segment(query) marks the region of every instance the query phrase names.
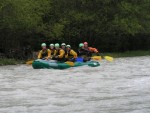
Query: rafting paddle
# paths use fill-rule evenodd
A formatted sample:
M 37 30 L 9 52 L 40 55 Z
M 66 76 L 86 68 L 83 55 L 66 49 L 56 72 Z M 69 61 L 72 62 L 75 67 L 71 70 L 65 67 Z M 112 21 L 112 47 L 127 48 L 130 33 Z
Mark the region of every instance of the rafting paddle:
M 31 61 L 27 61 L 26 64 L 31 65 L 32 64 L 34 60 L 29 60 Z
M 74 66 L 74 63 L 70 61 L 69 61 L 65 62 L 65 63 L 71 66 Z M 34 60 L 29 60 L 31 61 L 27 61 L 26 64 L 31 65 L 32 65 L 32 64 Z
M 106 59 L 108 61 L 112 62 L 113 61 L 113 57 L 107 56 L 94 56 L 90 58 L 93 60 L 102 60 L 102 58 Z
M 31 65 L 33 65 L 31 64 L 35 61 L 33 60 L 29 60 L 31 61 L 27 61 L 26 64 Z M 42 58 L 42 60 L 48 60 L 46 58 Z
M 74 66 L 74 62 L 68 61 L 64 62 L 70 66 Z
M 93 60 L 102 60 L 102 57 L 100 56 L 94 56 L 90 58 Z
M 108 56 L 104 56 L 104 60 L 105 59 L 108 61 L 112 62 L 113 61 L 113 57 Z

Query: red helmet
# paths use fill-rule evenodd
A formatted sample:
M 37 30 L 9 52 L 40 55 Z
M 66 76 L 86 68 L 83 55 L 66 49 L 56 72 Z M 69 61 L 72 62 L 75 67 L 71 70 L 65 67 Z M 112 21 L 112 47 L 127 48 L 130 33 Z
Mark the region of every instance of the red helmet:
M 84 41 L 84 45 L 87 45 L 89 43 L 85 42 Z

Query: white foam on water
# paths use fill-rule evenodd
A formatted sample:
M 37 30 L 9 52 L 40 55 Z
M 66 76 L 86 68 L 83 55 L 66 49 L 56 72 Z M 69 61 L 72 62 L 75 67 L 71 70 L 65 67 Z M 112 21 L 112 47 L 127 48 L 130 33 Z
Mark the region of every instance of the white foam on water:
M 23 65 L 11 66 L 1 66 L 0 69 L 0 113 L 149 113 L 150 111 L 150 63 L 150 57 L 148 56 L 146 57 L 120 58 L 114 60 L 114 62 L 109 62 L 104 60 L 100 62 L 102 66 L 96 67 L 92 67 L 86 66 L 71 68 L 65 70 L 45 69 L 34 69 L 30 66 Z

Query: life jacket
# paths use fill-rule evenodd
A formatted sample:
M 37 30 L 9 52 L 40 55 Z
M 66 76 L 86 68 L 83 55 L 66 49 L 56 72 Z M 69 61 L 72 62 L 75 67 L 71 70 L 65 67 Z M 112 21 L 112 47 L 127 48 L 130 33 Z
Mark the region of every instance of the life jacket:
M 89 51 L 90 51 L 89 47 L 85 48 L 84 49 L 84 50 Z
M 84 49 L 80 48 L 78 51 L 79 56 L 85 56 L 89 57 L 93 55 L 92 54 L 88 49 Z
M 84 49 L 80 48 L 78 50 L 78 55 L 80 56 L 84 55 Z
M 50 49 L 51 53 L 51 55 L 54 55 L 55 49 Z
M 66 48 L 62 50 L 66 51 L 65 52 L 65 55 L 67 55 L 67 51 Z M 61 49 L 62 49 L 62 48 L 61 47 Z
M 58 50 L 54 50 L 56 51 L 55 57 L 56 56 L 60 55 L 60 49 L 61 51 L 60 47 Z M 65 53 L 62 58 L 63 59 L 65 59 Z
M 48 49 L 44 50 L 41 50 L 41 57 L 44 58 L 47 56 L 48 56 Z
M 60 53 L 60 49 L 54 51 L 56 51 L 56 54 L 54 55 L 58 56 Z
M 71 54 L 70 53 L 71 49 L 72 50 L 71 48 L 68 52 L 67 50 L 68 58 L 72 58 L 75 57 Z

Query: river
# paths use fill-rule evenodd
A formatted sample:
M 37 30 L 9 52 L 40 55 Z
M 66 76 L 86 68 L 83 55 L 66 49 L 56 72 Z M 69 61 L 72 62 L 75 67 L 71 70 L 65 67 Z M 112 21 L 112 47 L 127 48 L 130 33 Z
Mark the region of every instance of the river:
M 0 69 L 0 113 L 150 113 L 150 56 L 146 56 L 144 57 L 122 58 L 116 58 L 113 62 L 101 61 L 101 66 L 97 67 L 90 67 L 86 66 L 68 69 L 64 70 L 44 69 L 35 70 L 30 66 L 25 65 L 9 66 L 1 66 Z

